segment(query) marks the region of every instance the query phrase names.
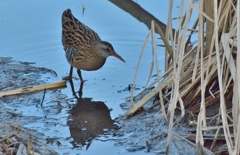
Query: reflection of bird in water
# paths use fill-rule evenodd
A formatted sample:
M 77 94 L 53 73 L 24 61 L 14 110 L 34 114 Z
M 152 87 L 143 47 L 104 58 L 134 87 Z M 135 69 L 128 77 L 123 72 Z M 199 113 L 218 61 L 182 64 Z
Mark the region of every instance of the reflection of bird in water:
M 120 56 L 116 53 L 113 47 L 109 42 L 103 41 L 100 38 L 97 33 L 82 23 L 73 16 L 70 9 L 68 9 L 63 12 L 62 17 L 62 43 L 64 47 L 65 53 L 66 58 L 70 65 L 71 65 L 68 79 L 72 79 L 72 73 L 73 67 L 77 68 L 77 72 L 80 79 L 83 84 L 84 81 L 80 70 L 84 70 L 89 71 L 97 70 L 102 67 L 105 63 L 108 56 L 114 56 L 124 62 L 126 61 Z
M 106 134 L 115 129 L 117 129 L 117 127 L 111 117 L 109 108 L 106 106 L 104 102 L 98 101 L 94 101 L 93 102 L 91 98 L 82 98 L 77 100 L 77 102 L 76 106 L 72 108 L 69 112 L 71 113 L 70 118 L 67 123 L 68 124 L 71 136 L 73 139 L 72 143 L 73 147 L 78 147 L 80 143 L 82 146 L 86 146 L 87 150 L 91 144 L 92 139 L 93 139 L 99 135 Z

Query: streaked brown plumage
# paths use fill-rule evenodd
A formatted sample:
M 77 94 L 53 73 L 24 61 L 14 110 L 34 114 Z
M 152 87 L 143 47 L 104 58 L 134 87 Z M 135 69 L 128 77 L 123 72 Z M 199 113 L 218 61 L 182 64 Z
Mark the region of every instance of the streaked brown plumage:
M 72 71 L 73 67 L 77 68 L 77 71 L 80 78 L 82 82 L 84 82 L 83 81 L 80 70 L 84 70 L 89 71 L 97 70 L 102 67 L 105 63 L 108 56 L 114 56 L 124 62 L 125 62 L 124 59 L 115 52 L 113 47 L 110 43 L 101 40 L 97 33 L 82 23 L 73 16 L 70 9 L 68 9 L 63 12 L 62 17 L 62 43 L 64 47 L 65 53 L 66 58 L 70 65 L 71 65 L 70 70 L 69 77 L 71 80 L 72 76 Z

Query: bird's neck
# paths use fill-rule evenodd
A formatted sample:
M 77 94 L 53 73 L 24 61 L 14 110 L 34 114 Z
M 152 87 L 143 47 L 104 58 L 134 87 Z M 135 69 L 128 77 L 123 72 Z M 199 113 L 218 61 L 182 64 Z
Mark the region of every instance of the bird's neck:
M 93 48 L 94 48 L 93 51 L 95 51 L 99 57 L 104 58 L 106 59 L 109 55 L 110 54 L 105 51 L 105 46 L 100 42 L 95 42 Z

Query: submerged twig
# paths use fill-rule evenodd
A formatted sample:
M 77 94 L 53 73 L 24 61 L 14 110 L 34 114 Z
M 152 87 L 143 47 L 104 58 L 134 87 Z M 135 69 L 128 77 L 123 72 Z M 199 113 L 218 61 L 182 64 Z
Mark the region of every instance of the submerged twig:
M 45 87 L 43 94 L 42 100 L 40 104 L 42 108 L 43 105 L 43 102 L 45 98 L 46 90 L 46 89 Z

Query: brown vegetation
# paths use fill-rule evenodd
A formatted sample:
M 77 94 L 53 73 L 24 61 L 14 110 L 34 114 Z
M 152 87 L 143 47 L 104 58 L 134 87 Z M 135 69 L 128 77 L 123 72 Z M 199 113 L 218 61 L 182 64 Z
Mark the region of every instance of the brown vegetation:
M 191 0 L 186 3 L 182 2 L 179 6 L 179 16 L 177 19 L 178 27 L 173 35 L 172 30 L 172 15 L 171 13 L 173 0 L 169 1 L 169 13 L 166 36 L 160 32 L 161 30 L 153 21 L 151 29 L 144 44 L 144 48 L 150 33 L 152 37 L 153 60 L 152 65 L 156 64 L 156 70 L 158 65 L 155 36 L 155 30 L 159 33 L 166 47 L 165 64 L 165 74 L 161 76 L 158 73 L 158 79 L 147 88 L 151 87 L 158 82 L 158 86 L 154 89 L 137 103 L 133 104 L 133 96 L 132 94 L 131 107 L 125 116 L 131 116 L 146 103 L 155 96 L 159 97 L 158 105 L 160 105 L 162 114 L 165 120 L 169 123 L 168 138 L 166 148 L 168 153 L 172 132 L 172 127 L 179 122 L 183 122 L 189 124 L 189 134 L 184 137 L 190 140 L 195 141 L 197 154 L 203 154 L 204 146 L 216 154 L 227 152 L 230 154 L 240 154 L 240 135 L 239 110 L 240 84 L 237 83 L 240 78 L 239 66 L 240 64 L 240 56 L 236 52 L 240 43 L 237 38 L 240 34 L 239 11 L 239 2 L 235 0 L 201 0 L 197 3 Z M 197 19 L 192 19 L 193 12 L 198 14 Z M 197 36 L 197 41 L 192 41 L 193 35 Z M 190 21 L 195 20 L 194 24 L 190 28 Z M 187 5 L 186 12 L 183 8 Z M 140 65 L 141 56 L 138 63 Z M 137 74 L 136 70 L 135 79 Z

